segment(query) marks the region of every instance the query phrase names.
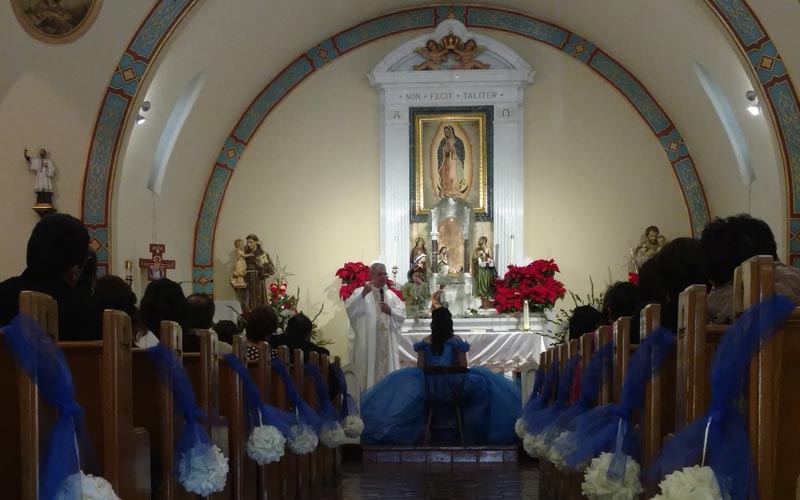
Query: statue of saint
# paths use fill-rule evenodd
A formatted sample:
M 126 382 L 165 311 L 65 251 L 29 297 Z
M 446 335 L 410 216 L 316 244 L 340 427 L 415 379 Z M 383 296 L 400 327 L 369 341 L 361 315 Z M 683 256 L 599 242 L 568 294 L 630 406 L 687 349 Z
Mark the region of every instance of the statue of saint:
M 246 285 L 244 306 L 249 312 L 256 307 L 266 304 L 267 296 L 266 285 L 266 281 L 269 276 L 273 275 L 275 271 L 275 267 L 268 254 L 262 249 L 260 239 L 254 234 L 249 234 L 246 239 L 246 244 L 243 250 L 243 255 L 246 267 L 244 280 Z
M 424 239 L 421 237 L 417 237 L 413 248 L 410 255 L 410 266 L 411 270 L 420 269 L 424 278 L 427 268 L 427 251 Z
M 427 302 L 431 297 L 430 289 L 428 284 L 425 280 L 425 273 L 419 268 L 415 268 L 409 271 L 408 276 L 409 281 L 403 286 L 402 291 L 406 307 L 407 317 L 418 317 L 423 311 Z
M 483 303 L 486 304 L 488 299 L 492 296 L 493 282 L 497 277 L 497 273 L 488 243 L 488 238 L 485 236 L 481 236 L 478 241 L 478 247 L 474 250 L 472 258 L 473 295 L 481 298 Z
M 638 272 L 639 268 L 662 248 L 666 242 L 666 238 L 661 233 L 656 225 L 647 227 L 639 245 L 632 252 L 632 263 L 635 271 Z
M 34 172 L 36 176 L 34 191 L 37 197 L 37 204 L 43 204 L 52 205 L 53 191 L 52 179 L 55 175 L 55 167 L 48 155 L 45 148 L 40 148 L 38 157 L 32 158 L 28 155 L 28 151 L 25 147 L 24 156 L 30 171 Z
M 246 258 L 252 255 L 245 252 L 245 241 L 241 239 L 236 239 L 234 242 L 235 251 L 233 271 L 231 277 L 231 284 L 234 289 L 246 289 L 245 277 L 247 268 Z

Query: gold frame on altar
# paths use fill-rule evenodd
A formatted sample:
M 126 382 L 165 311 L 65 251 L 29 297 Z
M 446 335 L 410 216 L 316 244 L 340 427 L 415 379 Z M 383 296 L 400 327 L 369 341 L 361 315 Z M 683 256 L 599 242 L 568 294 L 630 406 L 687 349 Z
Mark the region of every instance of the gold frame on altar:
M 470 204 L 476 214 L 488 214 L 487 135 L 487 118 L 484 112 L 472 112 L 456 113 L 421 113 L 414 116 L 414 139 L 415 165 L 414 192 L 415 206 L 413 215 L 418 216 L 427 215 L 440 199 L 447 197 L 462 198 Z M 447 144 L 458 144 L 455 148 L 457 152 L 453 163 L 446 165 L 451 178 L 443 183 L 438 159 L 443 156 L 440 151 Z M 450 126 L 451 136 L 446 139 L 444 130 Z M 454 166 L 457 172 L 449 172 Z

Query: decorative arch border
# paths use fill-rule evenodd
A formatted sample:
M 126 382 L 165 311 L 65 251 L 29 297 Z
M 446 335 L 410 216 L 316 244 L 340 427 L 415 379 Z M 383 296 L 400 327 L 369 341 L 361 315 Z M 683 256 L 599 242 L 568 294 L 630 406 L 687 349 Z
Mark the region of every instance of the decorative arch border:
M 704 0 L 723 23 L 748 61 L 771 112 L 770 117 L 773 123 L 780 148 L 786 178 L 787 200 L 787 220 L 786 224 L 788 248 L 788 261 L 792 265 L 800 268 L 800 101 L 795 87 L 775 44 L 755 13 L 745 0 Z
M 261 124 L 280 101 L 312 73 L 350 51 L 384 37 L 412 30 L 433 29 L 440 21 L 453 16 L 469 28 L 481 28 L 507 32 L 549 45 L 579 60 L 618 90 L 640 114 L 662 145 L 683 193 L 693 233 L 698 234 L 709 219 L 707 200 L 693 161 L 682 136 L 666 113 L 647 89 L 633 74 L 595 44 L 564 28 L 518 12 L 483 6 L 430 6 L 405 10 L 366 21 L 324 40 L 298 57 L 286 67 L 256 96 L 226 139 L 212 168 L 196 223 L 193 256 L 193 279 L 195 292 L 213 293 L 213 244 L 222 201 L 239 160 Z
M 124 132 L 134 103 L 143 82 L 159 53 L 178 25 L 198 0 L 157 0 L 127 46 L 120 59 L 105 92 L 95 124 L 86 161 L 81 206 L 81 217 L 90 234 L 90 244 L 97 253 L 99 274 L 104 274 L 109 271 L 112 251 L 111 244 L 111 198 L 116 166 Z

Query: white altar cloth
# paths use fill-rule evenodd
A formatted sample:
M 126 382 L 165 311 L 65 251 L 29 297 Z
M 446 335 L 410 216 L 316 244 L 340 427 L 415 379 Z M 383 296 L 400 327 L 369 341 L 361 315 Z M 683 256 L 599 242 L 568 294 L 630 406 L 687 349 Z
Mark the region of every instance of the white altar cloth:
M 497 371 L 509 371 L 516 370 L 520 365 L 533 360 L 538 361 L 540 353 L 546 349 L 545 338 L 538 333 L 517 331 L 505 331 L 503 332 L 488 332 L 482 333 L 456 332 L 462 339 L 470 344 L 471 348 L 467 355 L 469 366 L 482 366 Z M 400 358 L 401 366 L 416 366 L 416 353 L 413 349 L 413 344 L 425 338 L 429 333 L 403 333 L 399 342 Z

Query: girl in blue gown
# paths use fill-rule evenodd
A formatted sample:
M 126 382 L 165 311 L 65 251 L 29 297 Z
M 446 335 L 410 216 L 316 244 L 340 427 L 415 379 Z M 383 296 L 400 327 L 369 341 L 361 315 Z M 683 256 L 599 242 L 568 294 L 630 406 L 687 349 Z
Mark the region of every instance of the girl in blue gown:
M 413 346 L 418 356 L 417 367 L 398 370 L 393 372 L 362 395 L 361 406 L 361 415 L 365 425 L 361 438 L 363 444 L 417 445 L 423 442 L 427 412 L 425 397 L 425 377 L 422 368 L 437 366 L 467 367 L 466 354 L 471 346 L 453 334 L 452 314 L 445 308 L 441 307 L 432 312 L 431 335 Z M 520 389 L 503 375 L 481 367 L 475 367 L 466 372 L 461 407 L 465 444 L 472 445 L 497 444 L 512 444 L 519 441 L 513 428 L 521 409 Z

